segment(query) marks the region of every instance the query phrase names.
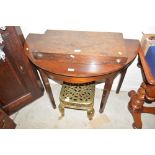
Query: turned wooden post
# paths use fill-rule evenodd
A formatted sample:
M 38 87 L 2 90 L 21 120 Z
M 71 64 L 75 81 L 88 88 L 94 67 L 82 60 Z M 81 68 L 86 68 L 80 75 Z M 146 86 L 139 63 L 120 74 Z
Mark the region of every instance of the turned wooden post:
M 129 92 L 129 97 L 131 98 L 129 104 L 128 103 L 128 108 L 133 117 L 134 121 L 133 126 L 133 128 L 136 128 L 141 129 L 142 127 L 141 114 L 143 110 L 143 106 L 145 98 L 146 90 L 146 84 L 143 82 L 137 92 L 137 93 L 134 91 L 133 90 Z

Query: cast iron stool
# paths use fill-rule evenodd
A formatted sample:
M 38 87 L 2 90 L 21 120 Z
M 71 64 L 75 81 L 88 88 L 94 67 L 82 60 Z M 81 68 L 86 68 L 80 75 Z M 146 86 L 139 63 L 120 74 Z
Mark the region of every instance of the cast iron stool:
M 62 86 L 60 94 L 60 99 L 59 110 L 61 114 L 61 117 L 65 116 L 64 115 L 64 108 L 67 108 L 81 110 L 85 110 L 87 111 L 87 115 L 90 121 L 93 118 L 94 114 L 94 110 L 93 106 L 94 104 L 95 88 L 95 84 L 93 83 L 78 84 L 74 84 L 64 83 Z

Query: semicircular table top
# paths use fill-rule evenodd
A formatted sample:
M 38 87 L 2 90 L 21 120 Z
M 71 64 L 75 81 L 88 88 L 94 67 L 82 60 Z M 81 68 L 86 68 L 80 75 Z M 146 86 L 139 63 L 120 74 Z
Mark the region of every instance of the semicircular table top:
M 27 38 L 25 44 L 24 48 L 27 55 L 32 62 L 33 63 L 40 68 L 45 70 L 51 73 L 59 75 L 75 77 L 84 77 L 99 76 L 114 72 L 119 70 L 133 61 L 137 54 L 139 46 L 139 41 L 131 39 L 124 39 L 122 33 L 106 32 L 95 32 L 79 31 L 57 30 L 48 30 L 43 34 L 36 34 L 30 33 Z

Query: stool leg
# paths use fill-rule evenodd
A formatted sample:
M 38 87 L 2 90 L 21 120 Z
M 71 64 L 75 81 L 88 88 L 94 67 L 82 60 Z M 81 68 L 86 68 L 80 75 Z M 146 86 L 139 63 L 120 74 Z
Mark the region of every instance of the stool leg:
M 44 73 L 45 72 L 40 69 L 39 71 L 43 82 L 44 84 L 44 86 L 49 97 L 51 102 L 54 109 L 56 108 L 56 106 L 53 95 L 52 90 L 50 86 L 49 81 L 47 75 Z
M 64 105 L 63 107 L 61 102 L 59 105 L 59 110 L 61 114 L 60 118 L 59 118 L 60 120 L 63 116 L 64 118 Z
M 116 94 L 118 94 L 120 91 L 120 89 L 122 85 L 124 78 L 126 74 L 127 68 L 125 68 L 121 73 L 121 75 L 118 86 L 116 90 Z
M 94 115 L 94 111 L 95 113 L 94 108 L 91 109 L 90 108 L 87 112 L 87 118 L 88 116 L 89 120 L 93 120 L 92 119 Z

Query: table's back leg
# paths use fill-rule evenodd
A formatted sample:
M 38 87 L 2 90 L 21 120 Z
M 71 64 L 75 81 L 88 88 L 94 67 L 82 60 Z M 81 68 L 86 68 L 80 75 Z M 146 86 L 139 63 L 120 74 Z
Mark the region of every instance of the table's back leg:
M 127 68 L 125 68 L 124 70 L 123 68 L 123 72 L 122 70 L 120 74 L 121 74 L 121 75 L 118 86 L 117 85 L 116 93 L 118 94 L 120 91 L 120 89 L 122 85 L 124 78 L 126 74 Z
M 100 103 L 100 108 L 99 112 L 102 113 L 103 113 L 106 103 L 110 93 L 114 78 L 115 78 L 115 75 L 111 76 L 111 77 L 106 79 L 104 88 L 102 96 L 101 105 Z
M 40 69 L 39 70 L 40 74 L 45 88 L 48 95 L 52 104 L 52 106 L 55 110 L 56 106 L 55 101 L 53 95 L 51 87 L 47 76 L 45 72 L 44 74 L 44 71 Z

